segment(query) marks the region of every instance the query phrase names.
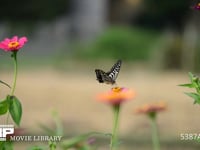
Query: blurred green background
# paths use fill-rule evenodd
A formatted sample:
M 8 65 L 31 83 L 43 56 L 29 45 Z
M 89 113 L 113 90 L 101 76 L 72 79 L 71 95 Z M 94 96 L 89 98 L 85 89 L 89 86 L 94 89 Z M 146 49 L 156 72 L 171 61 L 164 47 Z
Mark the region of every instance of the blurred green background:
M 107 0 L 97 1 L 88 0 L 81 2 L 74 0 L 61 0 L 55 1 L 51 0 L 39 2 L 40 1 L 28 1 L 18 0 L 20 1 L 2 2 L 0 13 L 1 25 L 0 27 L 2 32 L 0 34 L 1 39 L 15 35 L 26 35 L 29 39 L 29 50 L 22 51 L 24 59 L 34 59 L 50 60 L 57 65 L 63 65 L 67 59 L 89 60 L 93 61 L 99 59 L 121 59 L 133 62 L 139 61 L 144 62 L 160 69 L 177 69 L 198 70 L 199 58 L 198 60 L 199 48 L 199 11 L 191 9 L 198 1 L 178 0 L 173 1 L 143 0 Z
M 171 1 L 163 0 L 58 0 L 47 0 L 39 1 L 29 0 L 7 1 L 2 1 L 0 7 L 0 39 L 2 40 L 6 37 L 11 37 L 14 35 L 23 36 L 27 36 L 28 42 L 18 54 L 19 62 L 19 76 L 16 93 L 20 98 L 24 107 L 22 123 L 22 127 L 26 128 L 29 132 L 36 133 L 41 132 L 36 124 L 40 123 L 44 124 L 48 122 L 47 126 L 53 126 L 51 115 L 51 111 L 55 109 L 59 112 L 63 122 L 67 136 L 71 136 L 93 130 L 108 132 L 111 130 L 112 117 L 110 109 L 104 105 L 99 106 L 98 102 L 94 101 L 95 94 L 107 90 L 111 86 L 101 85 L 96 80 L 94 69 L 99 68 L 107 71 L 117 59 L 122 59 L 123 63 L 121 71 L 117 80 L 122 86 L 126 86 L 134 89 L 137 94 L 137 100 L 124 107 L 121 117 L 122 118 L 121 127 L 122 149 L 126 149 L 149 150 L 151 145 L 149 124 L 145 117 L 136 117 L 132 112 L 135 106 L 153 101 L 164 100 L 169 104 L 169 108 L 168 112 L 161 114 L 159 123 L 160 129 L 162 149 L 176 150 L 181 149 L 190 150 L 199 149 L 199 143 L 192 141 L 180 141 L 180 133 L 197 133 L 200 131 L 198 114 L 200 110 L 192 105 L 192 100 L 182 93 L 187 90 L 177 86 L 179 84 L 189 82 L 187 75 L 188 70 L 198 73 L 200 69 L 200 61 L 199 57 L 200 51 L 200 11 L 191 8 L 199 2 L 196 0 L 175 0 Z M 10 58 L 10 54 L 0 50 L 0 79 L 12 84 L 12 62 Z M 5 97 L 8 89 L 1 88 L 0 95 L 1 98 Z M 105 139 L 100 139 L 101 143 L 102 149 L 107 149 Z M 17 144 L 18 149 L 25 149 L 23 144 Z M 25 145 L 30 146 L 30 142 Z

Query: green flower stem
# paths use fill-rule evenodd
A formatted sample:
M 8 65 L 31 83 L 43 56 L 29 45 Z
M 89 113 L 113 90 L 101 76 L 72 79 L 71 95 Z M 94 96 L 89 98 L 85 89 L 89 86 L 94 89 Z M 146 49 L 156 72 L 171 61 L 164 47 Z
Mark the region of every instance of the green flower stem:
M 119 117 L 120 107 L 120 103 L 119 105 L 115 105 L 113 106 L 114 114 L 113 127 L 111 141 L 110 146 L 110 150 L 113 150 L 117 148 L 117 140 L 118 142 L 117 133 L 119 121 Z
M 153 149 L 156 150 L 160 150 L 160 145 L 159 140 L 157 127 L 156 120 L 156 112 L 153 112 L 149 114 L 149 115 L 151 122 L 152 131 L 152 135 Z
M 6 124 L 8 124 L 9 120 L 9 111 L 7 114 L 6 120 Z
M 56 143 L 51 141 L 49 141 L 49 149 L 52 150 L 56 150 Z
M 17 51 L 13 51 L 13 54 L 12 52 L 11 56 L 14 60 L 14 77 L 12 86 L 10 95 L 13 96 L 15 91 L 16 86 L 17 74 L 17 68 L 18 70 L 17 65 Z M 6 122 L 7 125 L 9 121 L 9 110 L 8 112 Z
M 17 51 L 13 51 L 12 56 L 14 60 L 14 77 L 11 91 L 11 96 L 13 96 L 15 91 L 16 86 L 17 74 L 18 71 L 17 68 L 18 70 L 17 65 Z

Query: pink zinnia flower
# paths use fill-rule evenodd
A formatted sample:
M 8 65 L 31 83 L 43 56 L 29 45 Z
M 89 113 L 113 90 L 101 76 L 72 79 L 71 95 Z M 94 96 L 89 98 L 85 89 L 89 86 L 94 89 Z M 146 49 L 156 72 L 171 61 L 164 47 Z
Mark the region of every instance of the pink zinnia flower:
M 8 51 L 17 51 L 24 46 L 24 44 L 28 41 L 26 37 L 17 38 L 19 37 L 17 36 L 13 36 L 11 39 L 7 38 L 6 38 L 2 41 L 0 43 L 0 49 L 2 49 L 7 52 Z
M 200 10 L 200 3 L 196 4 L 194 7 L 193 5 L 193 9 Z

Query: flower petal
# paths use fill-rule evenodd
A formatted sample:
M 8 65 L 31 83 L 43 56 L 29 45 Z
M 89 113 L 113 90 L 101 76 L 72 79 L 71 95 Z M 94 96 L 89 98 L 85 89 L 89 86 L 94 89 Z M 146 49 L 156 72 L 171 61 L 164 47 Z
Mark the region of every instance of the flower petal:
M 131 90 L 126 88 L 116 87 L 114 89 L 113 87 L 110 91 L 103 93 L 99 93 L 101 94 L 97 95 L 97 99 L 100 101 L 109 103 L 115 105 L 115 104 L 119 104 L 128 100 L 133 99 L 131 98 L 135 97 L 135 92 Z
M 22 37 L 19 39 L 19 43 L 20 45 L 24 45 L 24 43 L 28 41 L 26 37 Z
M 6 38 L 1 42 L 9 43 L 11 40 L 7 38 Z
M 147 114 L 153 112 L 158 112 L 166 110 L 167 105 L 165 105 L 167 104 L 163 102 L 159 102 L 160 103 L 146 104 L 145 105 L 138 107 L 140 108 L 137 108 L 135 112 L 138 113 L 142 113 Z
M 7 49 L 7 46 L 4 45 L 6 44 L 0 43 L 0 49 Z
M 18 40 L 18 36 L 13 36 L 11 40 L 13 42 L 19 41 Z

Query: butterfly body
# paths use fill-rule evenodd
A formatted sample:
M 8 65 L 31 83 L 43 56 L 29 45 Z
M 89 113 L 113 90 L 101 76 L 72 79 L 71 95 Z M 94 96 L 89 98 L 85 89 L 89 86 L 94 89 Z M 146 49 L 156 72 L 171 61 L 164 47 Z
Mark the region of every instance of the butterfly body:
M 99 69 L 95 69 L 97 79 L 99 82 L 99 83 L 114 84 L 117 82 L 115 81 L 117 77 L 120 70 L 121 64 L 122 63 L 121 60 L 118 60 L 113 66 L 109 72 L 104 72 L 103 70 Z

